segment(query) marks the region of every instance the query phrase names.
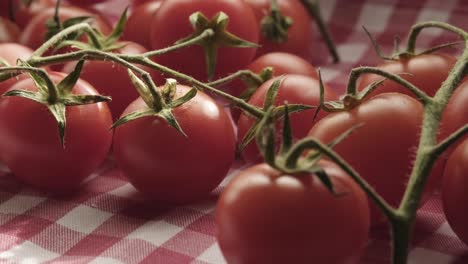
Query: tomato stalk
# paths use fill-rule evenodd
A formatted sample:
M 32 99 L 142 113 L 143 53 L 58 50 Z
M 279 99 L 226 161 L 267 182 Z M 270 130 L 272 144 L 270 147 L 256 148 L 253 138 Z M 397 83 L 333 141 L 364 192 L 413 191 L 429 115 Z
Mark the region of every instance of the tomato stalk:
M 317 0 L 301 0 L 302 3 L 312 17 L 313 17 L 322 36 L 325 41 L 331 55 L 332 55 L 334 63 L 338 63 L 340 60 L 340 58 L 332 37 L 326 26 L 324 21 L 321 15 L 320 8 L 319 4 Z

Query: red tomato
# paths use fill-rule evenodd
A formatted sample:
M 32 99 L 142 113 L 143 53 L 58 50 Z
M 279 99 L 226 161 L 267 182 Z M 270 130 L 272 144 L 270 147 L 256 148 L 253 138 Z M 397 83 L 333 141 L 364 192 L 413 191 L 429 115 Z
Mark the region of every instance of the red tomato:
M 344 264 L 359 263 L 359 258 L 367 244 L 369 227 L 369 210 L 367 197 L 348 175 L 331 162 L 322 161 L 321 164 L 329 176 L 337 192 L 345 195 L 334 197 L 315 175 L 307 175 L 293 176 L 282 173 L 265 164 L 256 165 L 243 171 L 230 182 L 220 197 L 216 210 L 216 219 L 218 230 L 217 238 L 221 249 L 228 263 L 252 263 L 259 264 L 266 263 L 270 264 L 279 263 L 313 263 Z
M 25 60 L 29 59 L 33 52 L 30 48 L 14 43 L 2 43 L 0 46 L 0 59 L 5 60 L 8 64 L 12 66 L 16 65 L 17 59 Z M 0 94 L 5 93 L 11 86 L 17 82 L 16 78 L 11 78 L 5 81 L 0 82 Z M 23 79 L 27 75 L 20 75 L 17 78 Z
M 161 1 L 159 0 L 131 0 L 132 6 L 135 7 L 136 7 L 143 4 L 154 1 Z
M 30 47 L 36 49 L 44 42 L 47 30 L 46 25 L 45 27 L 47 21 L 52 18 L 55 12 L 55 8 L 51 7 L 43 10 L 37 15 L 31 19 L 31 20 L 24 29 L 20 37 L 20 43 Z M 96 14 L 91 13 L 83 9 L 75 7 L 64 7 L 66 6 L 60 8 L 60 18 L 62 22 L 65 20 L 75 17 L 82 16 L 92 16 L 92 26 L 98 29 L 105 34 L 109 34 L 111 32 L 111 28 L 107 21 L 102 17 Z
M 150 37 L 153 49 L 159 49 L 171 46 L 177 41 L 192 34 L 194 31 L 189 21 L 189 16 L 198 11 L 202 13 L 209 19 L 221 11 L 225 13 L 229 16 L 229 22 L 227 29 L 229 32 L 245 40 L 255 43 L 258 41 L 258 29 L 255 21 L 255 17 L 251 9 L 244 1 L 220 0 L 215 1 L 197 0 L 172 0 L 163 2 L 160 8 L 153 18 L 151 28 Z M 199 80 L 203 81 L 207 79 L 207 69 L 205 59 L 205 54 L 201 46 L 196 45 L 163 55 L 155 58 L 157 62 L 174 69 L 194 77 Z M 217 53 L 217 61 L 214 78 L 227 75 L 245 67 L 253 59 L 256 48 L 243 48 L 221 47 Z
M 332 113 L 320 121 L 311 129 L 309 136 L 319 139 L 321 142 L 328 143 L 352 127 L 361 124 L 363 124 L 333 149 L 342 157 L 365 179 L 374 187 L 377 192 L 393 206 L 397 206 L 402 198 L 414 160 L 415 152 L 418 142 L 423 112 L 422 105 L 416 100 L 404 94 L 388 93 L 376 96 L 347 112 Z M 442 174 L 442 163 L 438 161 L 433 169 L 429 183 L 426 188 L 425 199 L 431 193 Z M 380 223 L 383 216 L 377 208 L 372 203 L 371 208 L 371 217 L 373 224 Z
M 313 32 L 314 30 L 312 20 L 303 5 L 297 0 L 279 0 L 277 1 L 281 14 L 291 18 L 293 22 L 292 26 L 288 29 L 288 38 L 286 42 L 280 43 L 275 43 L 268 39 L 261 33 L 260 43 L 261 47 L 257 51 L 257 57 L 266 53 L 277 51 L 292 53 L 309 61 L 312 59 L 316 52 L 313 45 L 314 41 Z M 251 6 L 255 13 L 257 20 L 257 24 L 260 25 L 262 20 L 265 16 L 270 14 L 270 0 L 243 0 Z
M 99 91 L 100 94 L 111 96 L 113 100 L 108 104 L 114 119 L 118 118 L 128 105 L 138 97 L 139 95 L 136 89 L 133 85 L 128 74 L 127 68 L 113 62 L 107 61 L 86 61 L 83 67 L 80 77 L 88 82 Z M 138 44 L 131 42 L 125 42 L 125 46 L 119 50 L 115 51 L 115 53 L 131 55 L 143 53 L 147 51 L 145 48 Z M 65 65 L 63 71 L 66 72 L 70 72 L 74 70 L 76 63 L 72 62 Z M 154 81 L 158 84 L 162 85 L 162 78 Z M 143 68 L 149 72 L 152 73 L 151 69 Z M 154 76 L 158 76 L 155 73 Z
M 14 10 L 14 21 L 20 28 L 24 28 L 29 22 L 32 18 L 47 8 L 55 8 L 56 2 L 55 0 L 34 0 L 27 6 L 21 3 L 21 1 L 15 1 Z M 60 4 L 63 6 L 63 3 Z
M 441 132 L 439 136 L 440 139 L 446 138 L 448 136 L 464 125 L 468 123 L 468 80 L 463 81 L 452 96 L 443 114 L 441 124 Z M 449 155 L 450 151 L 447 152 Z
M 448 74 L 456 62 L 455 58 L 449 55 L 443 54 L 429 54 L 427 55 L 422 55 L 398 61 L 392 61 L 386 62 L 378 67 L 383 70 L 396 74 L 402 74 L 401 77 L 413 84 L 417 87 L 425 92 L 430 96 L 433 96 L 440 87 L 442 83 L 448 76 Z M 406 89 L 392 81 L 385 81 L 383 86 L 379 87 L 373 92 L 373 96 L 381 93 L 396 92 L 406 94 L 414 97 L 414 95 Z M 369 74 L 361 77 L 358 87 L 358 90 L 362 90 L 371 83 L 382 79 L 382 76 Z
M 318 106 L 320 102 L 320 93 L 318 80 L 313 78 L 302 75 L 294 75 L 285 75 L 278 93 L 275 103 L 275 105 L 282 105 L 286 103 L 291 104 L 303 104 L 313 106 Z M 294 140 L 300 139 L 306 136 L 313 124 L 313 120 L 315 109 L 310 109 L 302 112 L 291 114 L 290 121 Z M 260 86 L 258 90 L 253 95 L 248 103 L 258 106 L 263 106 L 266 93 L 276 79 L 271 79 Z M 252 141 L 247 146 L 242 153 L 242 157 L 248 162 L 256 163 L 264 161 L 257 147 L 256 143 Z M 244 136 L 256 120 L 243 114 L 241 114 L 238 123 L 238 140 L 240 143 Z M 332 89 L 325 85 L 325 100 L 336 100 L 337 96 Z M 321 110 L 316 120 L 323 118 L 327 113 Z M 282 120 L 278 122 L 282 124 Z
M 103 2 L 107 1 L 105 0 L 68 0 L 68 2 L 74 5 L 81 6 L 88 6 L 97 4 Z
M 45 106 L 31 100 L 18 97 L 5 97 L 0 100 L 0 139 L 1 159 L 17 178 L 26 183 L 43 189 L 61 192 L 77 188 L 81 182 L 95 170 L 107 156 L 112 140 L 112 135 L 109 131 L 112 121 L 107 105 L 103 103 L 79 106 L 67 107 L 67 126 L 65 132 L 65 149 L 61 144 L 59 138 L 57 124 L 52 115 Z M 98 94 L 88 83 L 79 80 L 72 91 L 76 94 Z M 38 91 L 31 79 L 25 79 L 16 84 L 10 89 L 23 89 L 31 91 Z M 66 75 L 59 73 L 50 73 L 53 82 L 59 82 Z
M 162 2 L 163 1 L 156 1 L 148 2 L 136 7 L 128 18 L 124 31 L 122 38 L 126 40 L 132 41 L 140 44 L 146 48 L 151 50 L 151 44 L 149 36 L 150 32 L 150 28 L 148 26 L 154 14 L 159 8 Z
M 309 63 L 303 59 L 295 55 L 287 53 L 279 52 L 272 52 L 259 57 L 252 62 L 246 69 L 250 70 L 255 73 L 260 73 L 264 68 L 268 67 L 272 67 L 274 76 L 278 76 L 288 74 L 299 74 L 304 75 L 318 79 L 317 71 L 314 66 Z M 240 80 L 233 82 L 229 91 L 231 94 L 238 97 L 244 92 L 247 87 Z M 237 108 L 231 108 L 231 114 L 234 121 L 238 121 L 240 114 L 240 110 Z
M 17 25 L 5 18 L 1 17 L 0 18 L 0 43 L 11 42 L 17 42 L 18 39 L 20 34 L 20 30 Z
M 468 186 L 468 140 L 464 140 L 451 155 L 446 166 L 443 182 L 442 195 L 443 206 L 445 214 L 450 225 L 457 235 L 464 243 L 468 245 L 468 226 L 466 225 L 468 218 L 466 214 L 468 202 L 468 194 L 465 187 Z
M 223 109 L 210 97 L 199 91 L 192 100 L 173 110 L 174 115 L 187 136 L 185 137 L 158 117 L 143 117 L 120 126 L 115 129 L 114 140 L 114 154 L 118 165 L 129 179 L 131 183 L 149 199 L 171 204 L 183 204 L 207 197 L 214 188 L 222 181 L 229 169 L 234 159 L 235 147 L 235 141 L 233 128 L 228 116 Z M 126 109 L 123 115 L 148 108 L 140 97 Z M 191 88 L 178 84 L 176 98 L 186 93 Z

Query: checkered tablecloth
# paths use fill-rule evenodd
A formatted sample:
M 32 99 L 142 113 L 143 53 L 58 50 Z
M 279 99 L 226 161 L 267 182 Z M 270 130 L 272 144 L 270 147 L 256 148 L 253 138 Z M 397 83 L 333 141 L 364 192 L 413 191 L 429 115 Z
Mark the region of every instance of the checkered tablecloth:
M 145 203 L 116 167 L 111 158 L 85 182 L 82 191 L 73 195 L 57 197 L 25 187 L 5 171 L 0 177 L 0 263 L 169 263 L 225 263 L 217 244 L 215 236 L 216 228 L 213 214 L 217 196 L 229 178 L 214 193 L 212 199 L 185 207 L 167 208 Z M 380 62 L 360 26 L 365 25 L 377 38 L 385 52 L 391 52 L 395 33 L 404 39 L 410 26 L 418 21 L 435 20 L 449 22 L 468 30 L 468 1 L 464 0 L 322 0 L 323 14 L 337 43 L 343 61 L 338 65 L 330 65 L 326 49 L 320 41 L 314 44 L 317 49 L 316 64 L 322 66 L 325 79 L 338 90 L 343 90 L 350 68 L 361 65 L 373 65 Z M 414 246 L 410 256 L 410 263 L 417 264 L 457 264 L 468 263 L 468 248 L 459 241 L 448 225 L 444 217 L 439 197 L 437 193 L 419 212 L 415 233 Z M 372 230 L 370 245 L 361 263 L 370 264 L 389 263 L 389 237 L 386 228 Z M 446 34 L 439 30 L 430 30 L 423 34 L 418 46 L 422 48 L 454 40 L 452 36 Z M 238 169 L 235 165 L 230 174 L 235 174 Z

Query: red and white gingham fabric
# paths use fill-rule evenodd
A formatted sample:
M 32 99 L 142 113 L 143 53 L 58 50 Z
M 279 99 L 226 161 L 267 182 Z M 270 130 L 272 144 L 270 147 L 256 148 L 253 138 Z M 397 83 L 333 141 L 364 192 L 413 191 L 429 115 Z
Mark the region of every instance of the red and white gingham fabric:
M 79 193 L 64 197 L 56 197 L 25 187 L 6 172 L 0 178 L 0 263 L 203 263 L 217 264 L 225 262 L 217 245 L 215 236 L 216 228 L 213 214 L 219 188 L 210 200 L 190 206 L 175 208 L 165 208 L 143 202 L 110 159 L 93 176 L 88 179 Z M 415 22 L 434 20 L 449 22 L 468 30 L 468 1 L 462 0 L 393 0 L 322 0 L 323 14 L 337 43 L 343 61 L 338 65 L 330 65 L 328 53 L 317 34 L 318 42 L 313 44 L 317 50 L 316 64 L 322 67 L 325 80 L 337 89 L 343 90 L 350 68 L 361 65 L 374 65 L 381 62 L 374 52 L 361 26 L 365 25 L 383 46 L 385 52 L 392 51 L 394 34 L 404 38 L 409 28 Z M 436 263 L 445 264 L 457 264 L 468 263 L 468 248 L 459 241 L 448 225 L 443 214 L 439 195 L 435 195 L 419 212 L 415 233 L 414 244 L 409 263 L 416 264 Z M 366 264 L 389 263 L 389 237 L 386 228 L 372 231 L 370 244 L 362 262 Z M 422 48 L 450 41 L 456 38 L 439 30 L 427 30 L 417 45 Z M 233 168 L 231 175 L 239 169 Z

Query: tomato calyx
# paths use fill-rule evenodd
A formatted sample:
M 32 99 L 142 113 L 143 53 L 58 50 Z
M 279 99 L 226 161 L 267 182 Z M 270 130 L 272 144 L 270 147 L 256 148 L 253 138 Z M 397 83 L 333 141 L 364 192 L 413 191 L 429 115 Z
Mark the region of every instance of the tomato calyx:
M 167 79 L 165 84 L 159 92 L 156 87 L 156 86 L 152 80 L 146 76 L 144 82 L 129 69 L 129 74 L 133 84 L 134 84 L 148 108 L 136 111 L 122 117 L 112 125 L 112 129 L 124 124 L 140 118 L 153 116 L 154 117 L 158 117 L 162 119 L 179 132 L 186 137 L 188 137 L 179 124 L 172 112 L 172 110 L 186 103 L 196 96 L 197 92 L 197 88 L 193 88 L 182 96 L 176 99 L 175 98 L 177 86 L 177 81 L 174 79 Z
M 288 39 L 288 32 L 289 28 L 293 25 L 293 20 L 291 17 L 285 16 L 282 14 L 278 6 L 277 0 L 270 0 L 270 13 L 262 18 L 261 23 L 261 31 L 264 37 L 272 42 L 280 44 L 286 42 Z
M 256 141 L 266 163 L 273 168 L 285 174 L 300 177 L 304 175 L 315 174 L 319 179 L 330 192 L 335 195 L 342 195 L 334 190 L 331 180 L 319 162 L 323 156 L 315 139 L 307 138 L 301 140 L 294 144 L 293 141 L 289 115 L 289 106 L 285 105 L 283 116 L 283 126 L 281 143 L 278 152 L 275 143 L 275 120 L 273 114 L 273 107 L 269 108 L 264 116 L 259 123 L 259 132 L 256 136 Z M 332 148 L 342 141 L 361 125 L 357 125 L 346 131 L 328 144 L 328 148 Z M 305 151 L 308 154 L 304 155 Z
M 112 51 L 117 50 L 123 48 L 126 44 L 119 42 L 119 40 L 123 33 L 127 19 L 128 8 L 126 8 L 120 17 L 114 28 L 110 34 L 106 36 L 101 32 L 95 28 L 93 34 L 89 34 L 90 36 L 87 43 L 78 40 L 76 35 L 68 39 L 63 41 L 58 45 L 56 46 L 56 50 L 64 47 L 69 46 L 80 49 L 93 49 L 103 51 Z M 66 27 L 87 21 L 80 21 L 80 17 L 71 19 L 69 20 L 78 19 L 76 22 L 72 21 L 74 23 Z M 65 24 L 68 20 L 63 23 Z M 78 32 L 78 36 L 80 35 Z
M 265 67 L 262 71 L 257 74 L 253 73 L 256 78 L 249 78 L 246 76 L 241 76 L 241 78 L 240 78 L 244 83 L 246 85 L 246 89 L 240 94 L 239 98 L 243 99 L 247 101 L 248 101 L 261 85 L 272 78 L 274 73 L 272 67 Z
M 274 106 L 275 101 L 283 79 L 278 77 L 272 84 L 269 88 L 265 96 L 264 104 L 262 109 L 264 112 L 271 111 L 271 119 L 278 120 L 283 118 L 287 107 L 288 109 L 288 113 L 296 113 L 304 111 L 312 108 L 315 106 L 311 106 L 302 104 L 289 104 L 286 108 L 286 105 Z M 242 152 L 252 140 L 260 134 L 262 130 L 262 119 L 258 119 L 247 132 L 238 147 L 238 152 Z M 245 114 L 250 115 L 249 113 L 241 108 L 241 109 Z M 270 110 L 268 109 L 273 108 Z
M 26 66 L 1 68 L 0 71 L 9 71 L 13 72 L 20 71 L 28 72 L 34 83 L 37 88 L 37 92 L 33 92 L 28 90 L 24 90 L 20 89 L 7 91 L 3 96 L 17 96 L 31 100 L 46 106 L 52 114 L 57 122 L 60 142 L 65 149 L 65 140 L 64 142 L 66 126 L 66 112 L 67 106 L 76 106 L 111 101 L 110 97 L 98 95 L 76 95 L 72 94 L 73 88 L 78 81 L 84 60 L 80 60 L 74 70 L 61 81 L 57 85 L 53 82 L 45 70 L 28 66 L 25 62 L 20 62 Z
M 242 39 L 231 33 L 227 29 L 229 22 L 229 18 L 227 14 L 223 12 L 217 12 L 210 21 L 202 12 L 196 12 L 189 16 L 189 20 L 194 30 L 194 32 L 190 35 L 177 41 L 176 44 L 182 43 L 188 41 L 197 37 L 204 33 L 205 31 L 210 30 L 214 33 L 208 37 L 202 39 L 197 42 L 204 50 L 207 69 L 208 81 L 213 78 L 217 60 L 217 52 L 218 48 L 223 47 L 252 48 L 258 47 L 258 44 Z

